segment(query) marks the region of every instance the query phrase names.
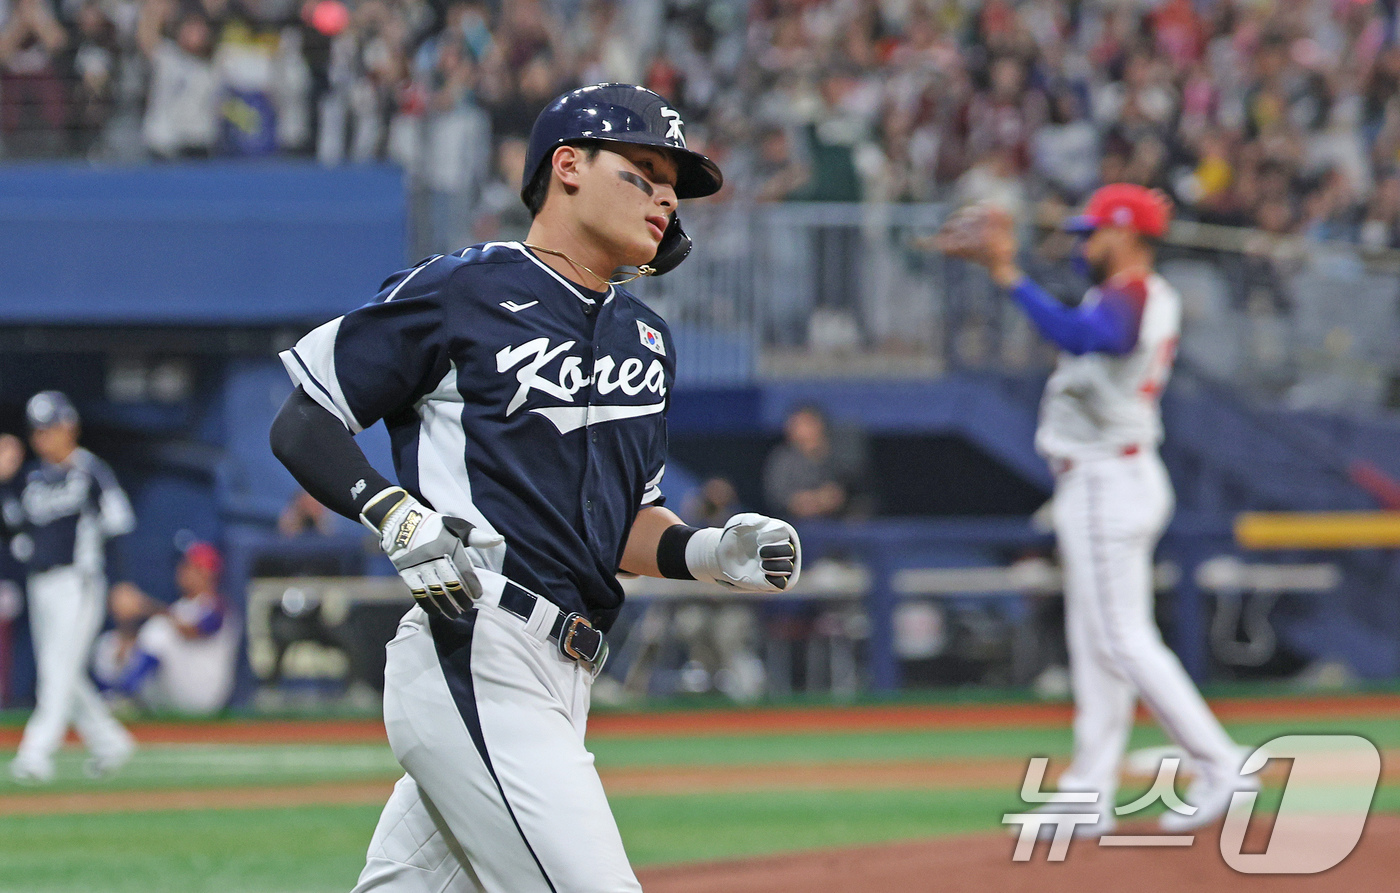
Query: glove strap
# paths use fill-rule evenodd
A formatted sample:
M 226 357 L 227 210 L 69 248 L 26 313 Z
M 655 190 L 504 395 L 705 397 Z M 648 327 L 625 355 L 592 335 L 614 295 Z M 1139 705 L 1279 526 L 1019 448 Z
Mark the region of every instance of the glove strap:
M 688 570 L 695 580 L 714 583 L 726 579 L 720 567 L 718 548 L 725 529 L 716 527 L 709 527 L 694 531 L 685 544 L 684 558 Z
M 361 513 L 360 520 L 372 531 L 377 534 L 382 534 L 384 525 L 390 514 L 411 497 L 402 487 L 391 487 L 383 490 L 369 499 Z

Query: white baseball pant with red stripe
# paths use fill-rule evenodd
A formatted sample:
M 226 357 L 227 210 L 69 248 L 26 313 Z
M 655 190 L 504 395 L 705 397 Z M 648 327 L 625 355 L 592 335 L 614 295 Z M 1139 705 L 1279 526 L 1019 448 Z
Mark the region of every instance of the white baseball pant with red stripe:
M 1057 462 L 1053 517 L 1065 577 L 1066 627 L 1075 710 L 1073 763 L 1058 781 L 1061 791 L 1098 791 L 1101 805 L 1114 803 L 1120 766 L 1133 724 L 1136 700 L 1140 697 L 1167 733 L 1185 751 L 1197 770 L 1219 775 L 1237 772 L 1239 753 L 1176 657 L 1162 641 L 1153 613 L 1153 552 L 1174 508 L 1174 496 L 1166 470 L 1154 449 L 1140 449 Z

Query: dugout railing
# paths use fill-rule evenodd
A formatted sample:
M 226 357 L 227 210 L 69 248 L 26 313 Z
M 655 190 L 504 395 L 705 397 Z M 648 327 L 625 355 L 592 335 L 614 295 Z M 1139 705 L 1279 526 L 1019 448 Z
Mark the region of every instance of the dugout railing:
M 733 594 L 676 581 L 630 580 L 626 584 L 630 596 L 663 622 L 670 607 L 686 601 L 741 599 L 750 603 L 808 604 L 815 607 L 857 604 L 866 616 L 857 684 L 848 675 L 837 693 L 893 692 L 904 684 L 895 641 L 895 616 L 901 602 L 923 598 L 954 600 L 1001 599 L 1009 603 L 1061 595 L 1058 571 L 1046 561 L 1021 562 L 1016 557 L 1049 550 L 1050 536 L 1022 517 L 936 520 L 874 520 L 858 523 L 809 521 L 801 530 L 808 562 L 838 555 L 847 572 L 812 577 L 795 592 L 771 597 Z M 1261 622 L 1246 623 L 1242 639 L 1233 624 L 1284 596 L 1326 596 L 1342 582 L 1338 566 L 1314 556 L 1284 556 L 1264 562 L 1240 550 L 1232 525 L 1187 514 L 1174 519 L 1158 552 L 1158 592 L 1170 595 L 1170 644 L 1197 682 L 1209 679 L 1212 654 L 1231 647 L 1246 665 L 1273 634 L 1264 611 Z M 322 604 L 329 617 L 344 617 L 355 604 L 408 605 L 408 594 L 396 576 L 254 579 L 250 574 L 258 559 L 279 553 L 301 558 L 313 552 L 363 555 L 360 537 L 328 539 L 316 545 L 252 536 L 235 540 L 229 551 L 229 591 L 245 593 L 251 663 L 245 663 L 240 699 L 249 700 L 258 682 L 252 670 L 266 679 L 270 657 L 269 611 L 291 598 Z M 642 618 L 614 643 L 630 666 L 667 631 Z M 830 659 L 854 670 L 856 643 L 832 642 Z M 1245 596 L 1258 596 L 1251 609 Z M 1222 616 L 1231 628 L 1221 629 Z

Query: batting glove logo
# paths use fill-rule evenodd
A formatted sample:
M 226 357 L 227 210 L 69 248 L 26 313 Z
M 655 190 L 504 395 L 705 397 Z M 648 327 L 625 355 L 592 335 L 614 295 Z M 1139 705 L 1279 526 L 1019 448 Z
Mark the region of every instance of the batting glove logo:
M 363 522 L 381 535 L 381 546 L 417 601 L 427 610 L 450 617 L 459 616 L 469 610 L 471 600 L 481 597 L 482 587 L 468 549 L 490 550 L 505 542 L 499 534 L 478 528 L 466 520 L 429 510 L 401 488 L 388 488 L 369 502 L 361 516 Z
M 402 549 L 408 546 L 422 519 L 422 514 L 417 511 L 409 511 L 400 524 L 393 545 L 395 549 Z

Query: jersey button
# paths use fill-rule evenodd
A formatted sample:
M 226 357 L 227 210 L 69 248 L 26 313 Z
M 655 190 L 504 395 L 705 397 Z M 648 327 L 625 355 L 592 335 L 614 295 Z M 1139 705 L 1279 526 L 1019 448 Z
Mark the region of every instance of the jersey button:
M 596 443 L 598 440 L 598 434 L 596 430 L 592 430 L 590 433 L 590 438 L 591 442 Z
M 592 500 L 585 500 L 585 510 L 591 512 L 592 506 Z

